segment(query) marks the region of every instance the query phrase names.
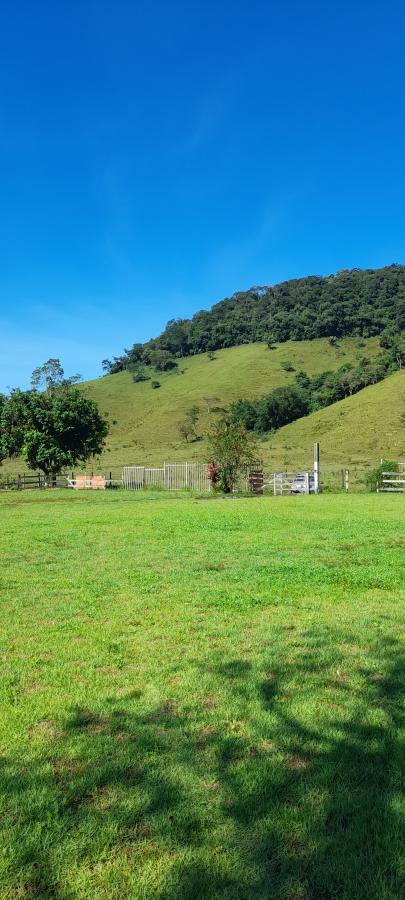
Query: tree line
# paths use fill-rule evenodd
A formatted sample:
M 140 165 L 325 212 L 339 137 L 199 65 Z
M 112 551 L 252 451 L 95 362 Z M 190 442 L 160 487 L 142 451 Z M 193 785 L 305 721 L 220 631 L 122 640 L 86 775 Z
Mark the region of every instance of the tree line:
M 325 407 L 356 393 L 365 387 L 380 381 L 396 368 L 390 352 L 382 352 L 373 361 L 363 357 L 356 366 L 347 363 L 335 371 L 326 371 L 311 378 L 307 373 L 301 372 L 296 373 L 291 384 L 279 387 L 256 400 L 238 400 L 230 405 L 228 417 L 229 421 L 241 423 L 247 430 L 262 434 L 275 430 L 315 411 Z
M 377 270 L 344 270 L 326 277 L 314 276 L 289 280 L 273 286 L 253 287 L 244 292 L 238 292 L 216 304 L 209 311 L 201 310 L 190 319 L 171 319 L 159 336 L 144 343 L 136 343 L 122 354 L 102 362 L 104 374 L 112 374 L 124 370 L 132 371 L 135 380 L 147 379 L 150 366 L 157 371 L 170 371 L 177 367 L 179 358 L 203 352 L 212 353 L 217 349 L 264 340 L 270 345 L 291 340 L 309 340 L 322 337 L 339 337 L 352 336 L 363 337 L 380 336 L 381 346 L 390 351 L 400 366 L 405 362 L 403 335 L 405 328 L 405 266 L 394 264 Z

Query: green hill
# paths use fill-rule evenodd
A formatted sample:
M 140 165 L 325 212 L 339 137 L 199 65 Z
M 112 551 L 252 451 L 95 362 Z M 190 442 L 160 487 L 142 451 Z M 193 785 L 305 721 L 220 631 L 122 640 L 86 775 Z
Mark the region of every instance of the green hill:
M 401 370 L 377 384 L 367 387 L 355 395 L 298 420 L 282 428 L 263 443 L 263 456 L 274 463 L 274 468 L 285 470 L 310 467 L 312 460 L 312 445 L 315 440 L 320 441 L 325 480 L 334 486 L 338 483 L 341 467 L 349 467 L 351 482 L 358 485 L 363 478 L 365 470 L 378 464 L 380 458 L 405 459 L 405 428 L 401 417 L 405 412 L 405 372 Z
M 283 342 L 289 340 L 299 341 L 331 336 L 339 338 L 360 335 L 364 338 L 380 335 L 383 347 L 392 347 L 405 327 L 405 266 L 394 265 L 378 269 L 361 269 L 343 270 L 325 278 L 315 275 L 289 280 L 273 286 L 253 287 L 246 291 L 239 291 L 208 309 L 196 312 L 191 319 L 171 319 L 161 334 L 143 344 L 135 344 L 121 356 L 102 361 L 105 369 L 110 375 L 125 369 L 132 371 L 140 365 L 171 365 L 170 358 L 178 358 L 259 341 Z
M 347 363 L 355 364 L 362 357 L 374 358 L 379 352 L 379 338 L 371 338 L 364 341 L 354 338 L 341 339 L 336 347 L 325 338 L 310 341 L 284 342 L 270 351 L 264 343 L 248 344 L 217 351 L 213 360 L 206 353 L 181 359 L 178 372 L 156 375 L 162 386 L 152 390 L 151 381 L 135 383 L 127 371 L 81 384 L 81 389 L 96 400 L 102 411 L 109 415 L 110 429 L 106 450 L 100 459 L 88 465 L 89 469 L 119 472 L 124 464 L 160 465 L 165 461 L 206 460 L 207 450 L 204 435 L 219 413 L 236 399 L 259 397 L 277 387 L 292 382 L 296 373 L 301 370 L 313 376 L 326 370 L 335 370 Z M 352 471 L 352 479 L 358 482 L 363 476 L 365 468 L 375 465 L 381 457 L 401 458 L 405 456 L 405 430 L 401 422 L 401 414 L 405 408 L 405 375 L 398 373 L 344 400 L 286 426 L 260 442 L 262 456 L 267 470 L 297 470 L 311 465 L 312 442 L 320 440 L 324 477 L 335 484 L 339 483 L 341 468 L 348 466 Z M 178 426 L 191 405 L 199 405 L 200 415 L 197 430 L 202 439 L 187 444 L 180 436 Z M 3 463 L 1 474 L 25 470 L 26 466 L 18 460 Z M 284 370 L 288 362 L 294 371 Z
M 96 466 L 102 469 L 116 469 L 127 463 L 158 465 L 165 461 L 180 461 L 188 459 L 205 459 L 207 451 L 204 440 L 187 443 L 179 437 L 178 426 L 187 408 L 194 404 L 200 407 L 201 413 L 197 431 L 203 436 L 220 410 L 236 399 L 258 397 L 274 388 L 292 381 L 296 371 L 302 370 L 313 376 L 327 369 L 336 369 L 347 362 L 355 363 L 360 356 L 374 357 L 378 353 L 379 343 L 377 338 L 368 339 L 362 347 L 355 338 L 347 338 L 332 347 L 327 339 L 282 343 L 270 351 L 263 342 L 220 350 L 212 361 L 205 353 L 181 360 L 179 373 L 158 375 L 161 388 L 153 391 L 150 381 L 134 383 L 128 371 L 83 384 L 83 390 L 97 401 L 101 409 L 108 413 L 111 427 L 107 449 Z M 295 463 L 284 445 L 285 441 L 277 436 L 277 440 L 264 440 L 262 444 L 264 461 L 278 468 L 288 458 L 289 466 Z M 330 463 L 340 462 L 342 454 L 335 454 L 331 446 Z M 289 362 L 295 371 L 287 372 L 282 366 Z M 374 463 L 375 457 L 370 447 L 369 459 Z M 361 405 L 361 395 L 356 395 L 357 402 Z M 346 458 L 351 454 L 348 443 Z M 316 436 L 306 439 L 310 443 Z

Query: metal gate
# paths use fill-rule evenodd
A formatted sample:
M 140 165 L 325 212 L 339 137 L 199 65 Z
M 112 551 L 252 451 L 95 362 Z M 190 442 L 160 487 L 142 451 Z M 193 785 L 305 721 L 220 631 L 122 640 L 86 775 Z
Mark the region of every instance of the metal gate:
M 314 491 L 314 474 L 310 471 L 299 473 L 274 473 L 270 476 L 269 483 L 270 488 L 275 496 L 282 496 L 288 494 L 308 494 Z

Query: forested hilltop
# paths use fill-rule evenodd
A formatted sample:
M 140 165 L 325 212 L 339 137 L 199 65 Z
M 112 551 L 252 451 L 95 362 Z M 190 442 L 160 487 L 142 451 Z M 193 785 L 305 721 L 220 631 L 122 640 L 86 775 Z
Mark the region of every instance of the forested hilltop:
M 253 287 L 246 292 L 238 292 L 216 304 L 208 311 L 199 311 L 190 319 L 171 319 L 161 335 L 143 344 L 136 343 L 121 356 L 103 362 L 104 371 L 108 374 L 127 369 L 142 375 L 139 367 L 151 365 L 159 371 L 168 371 L 176 365 L 173 359 L 259 341 L 279 343 L 289 340 L 311 340 L 315 338 L 353 336 L 362 337 L 381 336 L 381 346 L 395 353 L 405 328 L 405 266 L 394 264 L 377 270 L 344 270 L 326 277 L 312 276 L 286 281 L 274 286 Z

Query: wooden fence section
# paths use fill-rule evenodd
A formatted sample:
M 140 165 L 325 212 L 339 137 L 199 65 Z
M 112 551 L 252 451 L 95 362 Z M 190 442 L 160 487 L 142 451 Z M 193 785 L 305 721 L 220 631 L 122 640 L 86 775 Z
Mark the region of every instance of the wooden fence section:
M 47 481 L 43 473 L 27 474 L 25 473 L 14 476 L 6 476 L 4 479 L 0 477 L 0 490 L 31 490 L 51 488 L 66 488 L 68 485 L 69 476 L 64 474 L 59 474 L 56 476 L 48 476 Z
M 382 483 L 378 492 L 385 492 L 405 493 L 405 468 L 401 471 L 382 472 Z

